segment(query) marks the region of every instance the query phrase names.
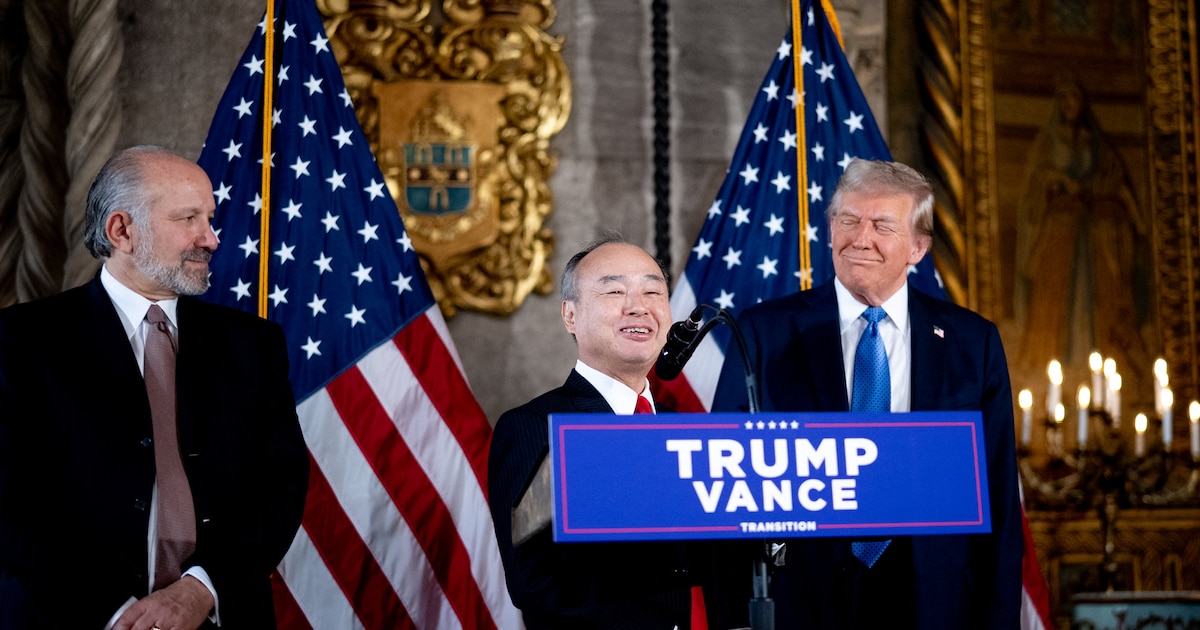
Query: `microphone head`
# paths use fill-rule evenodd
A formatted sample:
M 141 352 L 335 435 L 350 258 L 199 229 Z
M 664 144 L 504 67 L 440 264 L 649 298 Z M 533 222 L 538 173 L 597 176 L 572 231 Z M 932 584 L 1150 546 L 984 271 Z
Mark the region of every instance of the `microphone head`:
M 699 331 L 702 313 L 702 307 L 697 307 L 689 318 L 675 323 L 671 327 L 665 344 L 654 367 L 656 376 L 661 380 L 672 380 L 678 377 L 700 339 Z

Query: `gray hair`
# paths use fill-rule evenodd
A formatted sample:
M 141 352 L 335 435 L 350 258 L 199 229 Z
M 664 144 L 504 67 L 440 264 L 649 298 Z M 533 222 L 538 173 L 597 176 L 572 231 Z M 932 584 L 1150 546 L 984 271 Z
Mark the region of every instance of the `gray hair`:
M 587 255 L 602 246 L 615 243 L 628 244 L 634 244 L 615 232 L 606 232 L 586 245 L 569 259 L 565 266 L 561 280 L 560 287 L 561 296 L 564 301 L 577 301 L 579 297 L 579 291 L 576 272 L 579 264 Z M 670 282 L 670 276 L 669 272 L 660 260 L 652 256 L 658 266 L 669 286 Z
M 835 192 L 826 211 L 826 218 L 829 222 L 839 213 L 845 192 L 875 195 L 908 195 L 913 201 L 912 226 L 918 233 L 928 237 L 933 235 L 933 213 L 934 197 L 932 187 L 928 179 L 916 170 L 902 163 L 867 160 L 855 158 L 849 162 L 837 184 Z
M 148 226 L 150 200 L 146 194 L 142 170 L 145 158 L 154 155 L 178 156 L 165 148 L 151 145 L 141 145 L 122 150 L 110 157 L 97 174 L 88 194 L 85 213 L 84 232 L 84 245 L 95 258 L 106 258 L 112 255 L 112 244 L 106 233 L 106 221 L 116 211 L 127 211 L 136 225 Z

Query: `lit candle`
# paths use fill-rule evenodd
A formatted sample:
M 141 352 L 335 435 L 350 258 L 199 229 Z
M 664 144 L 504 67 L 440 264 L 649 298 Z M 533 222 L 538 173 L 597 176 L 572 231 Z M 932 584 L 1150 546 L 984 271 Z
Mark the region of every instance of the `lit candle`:
M 1051 360 L 1048 366 L 1047 372 L 1050 380 L 1050 385 L 1047 396 L 1047 411 L 1052 417 L 1055 412 L 1056 408 L 1061 402 L 1061 387 L 1063 380 L 1063 376 L 1061 364 L 1058 360 Z
M 1116 367 L 1115 360 L 1108 358 L 1103 361 L 1103 366 L 1102 370 L 1103 376 L 1103 384 L 1102 389 L 1104 393 L 1102 404 L 1098 402 L 1098 406 L 1111 413 L 1111 400 L 1109 394 L 1111 390 L 1111 385 L 1110 381 L 1116 372 Z
M 1162 437 L 1165 450 L 1169 452 L 1171 448 L 1173 440 L 1173 391 L 1169 388 L 1164 388 L 1161 396 L 1162 416 Z
M 1148 420 L 1144 413 L 1138 413 L 1135 417 L 1135 428 L 1136 432 L 1135 441 L 1135 455 L 1141 458 L 1145 453 L 1145 432 L 1147 428 Z
M 1029 446 L 1031 442 L 1032 410 L 1032 394 L 1029 389 L 1024 389 L 1019 392 L 1018 402 L 1022 412 L 1021 443 L 1025 446 Z
M 1063 450 L 1062 424 L 1065 417 L 1065 409 L 1063 404 L 1059 403 L 1054 408 L 1053 416 L 1055 424 L 1053 434 L 1054 440 L 1054 450 L 1055 454 L 1062 454 Z
M 1153 367 L 1154 381 L 1154 398 L 1156 406 L 1156 413 L 1161 416 L 1163 415 L 1162 398 L 1162 391 L 1168 385 L 1169 381 L 1167 370 L 1167 364 L 1163 358 L 1159 358 L 1155 360 Z
M 1077 449 L 1083 450 L 1086 446 L 1088 433 L 1089 415 L 1089 408 L 1091 396 L 1091 392 L 1087 386 L 1080 386 L 1077 399 L 1078 405 Z
M 1194 459 L 1200 459 L 1200 402 L 1193 400 L 1189 405 L 1190 432 L 1191 442 L 1191 454 Z
M 1099 352 L 1092 352 L 1089 356 L 1089 367 L 1092 372 L 1091 390 L 1094 394 L 1095 398 L 1092 402 L 1098 407 L 1103 404 L 1104 390 L 1104 384 L 1102 380 L 1103 359 Z
M 1122 376 L 1118 373 L 1114 373 L 1109 379 L 1109 390 L 1110 408 L 1109 412 L 1112 418 L 1112 425 L 1114 429 L 1120 427 L 1121 413 L 1121 409 L 1120 392 L 1122 384 Z

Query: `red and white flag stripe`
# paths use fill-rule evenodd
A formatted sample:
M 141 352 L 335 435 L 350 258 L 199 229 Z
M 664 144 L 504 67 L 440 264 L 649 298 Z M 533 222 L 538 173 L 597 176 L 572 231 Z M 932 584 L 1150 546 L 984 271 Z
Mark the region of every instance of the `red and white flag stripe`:
M 287 592 L 276 597 L 280 618 L 303 617 L 311 628 L 521 628 L 521 620 L 505 589 L 501 564 L 486 500 L 486 465 L 491 428 L 470 392 L 440 313 L 435 305 L 386 342 L 297 406 L 312 462 L 312 478 L 301 532 L 279 568 Z

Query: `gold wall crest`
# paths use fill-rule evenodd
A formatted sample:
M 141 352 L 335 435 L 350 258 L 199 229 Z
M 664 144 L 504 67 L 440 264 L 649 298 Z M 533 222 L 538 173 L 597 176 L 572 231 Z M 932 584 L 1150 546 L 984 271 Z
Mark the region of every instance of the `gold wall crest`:
M 496 314 L 512 314 L 530 292 L 549 294 L 555 283 L 546 261 L 553 249 L 553 235 L 543 225 L 553 206 L 547 180 L 555 165 L 548 141 L 563 128 L 570 111 L 570 86 L 561 52 L 562 41 L 544 32 L 554 19 L 553 0 L 416 0 L 317 0 L 363 130 L 370 141 L 441 309 L 448 316 L 463 308 Z

